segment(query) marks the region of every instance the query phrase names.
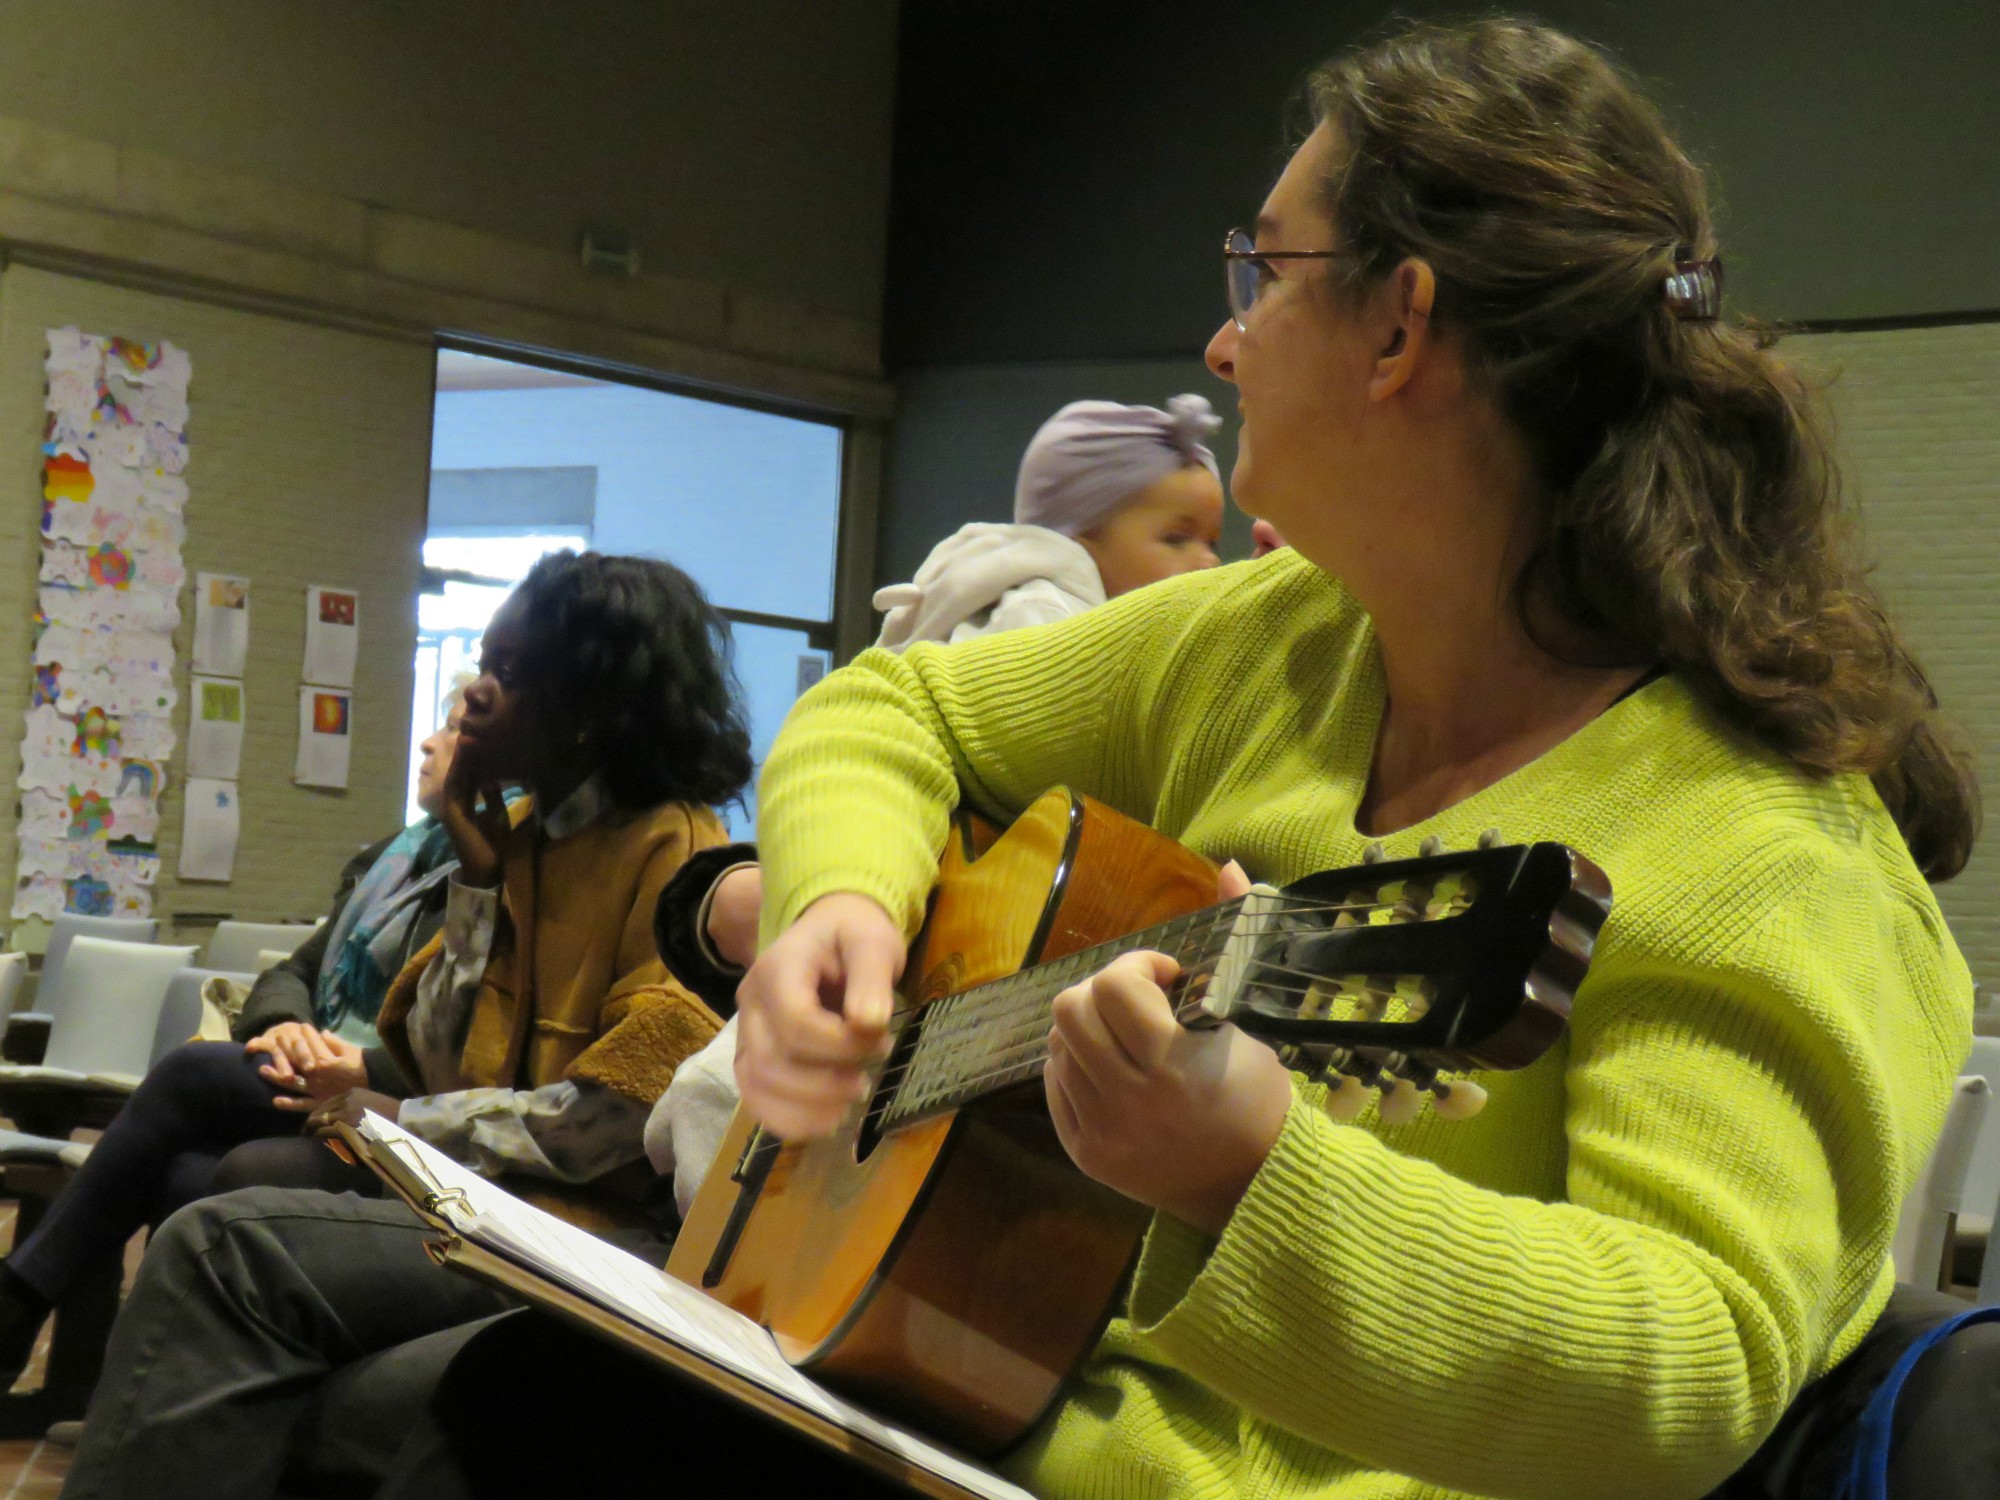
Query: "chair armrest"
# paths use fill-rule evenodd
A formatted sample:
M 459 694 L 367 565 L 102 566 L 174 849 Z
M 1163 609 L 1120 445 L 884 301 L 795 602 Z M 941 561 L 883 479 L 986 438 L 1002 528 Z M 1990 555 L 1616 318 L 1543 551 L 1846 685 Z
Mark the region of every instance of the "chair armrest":
M 49 1013 L 20 1012 L 6 1018 L 5 1031 L 0 1033 L 0 1061 L 28 1065 L 38 1065 L 46 1055 L 53 1019 Z

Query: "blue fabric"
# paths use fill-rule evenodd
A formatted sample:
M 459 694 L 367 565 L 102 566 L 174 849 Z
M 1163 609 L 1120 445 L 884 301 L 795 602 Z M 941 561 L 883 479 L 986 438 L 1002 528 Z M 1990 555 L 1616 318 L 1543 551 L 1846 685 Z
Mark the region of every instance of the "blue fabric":
M 397 836 L 356 884 L 330 935 L 315 986 L 314 1019 L 317 1026 L 363 1046 L 375 1045 L 374 1022 L 401 961 L 404 941 L 426 894 L 456 868 L 447 831 L 439 821 L 426 817 Z
M 1888 1475 L 1896 1403 L 1912 1370 L 1924 1354 L 1962 1328 L 1977 1323 L 2000 1320 L 2000 1305 L 1977 1307 L 1930 1328 L 1906 1349 L 1876 1390 L 1861 1416 L 1849 1470 L 1834 1500 L 1888 1500 Z

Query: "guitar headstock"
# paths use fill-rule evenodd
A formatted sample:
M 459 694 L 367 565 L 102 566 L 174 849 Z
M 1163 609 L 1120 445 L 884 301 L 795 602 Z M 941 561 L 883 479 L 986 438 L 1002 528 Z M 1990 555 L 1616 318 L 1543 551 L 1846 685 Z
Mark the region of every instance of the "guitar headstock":
M 1612 899 L 1608 879 L 1597 866 L 1564 845 L 1545 842 L 1438 854 L 1322 872 L 1278 890 L 1260 886 L 1244 898 L 1211 972 L 1190 974 L 1178 1004 L 1189 1024 L 1229 1022 L 1273 1045 L 1288 1065 L 1332 1084 L 1329 1106 L 1336 1114 L 1358 1114 L 1370 1086 L 1382 1090 L 1381 1116 L 1392 1123 L 1413 1117 L 1427 1092 L 1442 1115 L 1476 1113 L 1485 1093 L 1472 1083 L 1439 1079 L 1447 1071 L 1524 1068 L 1559 1039 Z

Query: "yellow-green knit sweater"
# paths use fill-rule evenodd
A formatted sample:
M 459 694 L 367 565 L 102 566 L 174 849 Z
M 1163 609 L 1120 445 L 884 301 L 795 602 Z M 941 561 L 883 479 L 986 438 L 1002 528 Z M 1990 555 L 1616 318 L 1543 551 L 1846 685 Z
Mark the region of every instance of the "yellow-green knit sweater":
M 1565 1045 L 1523 1073 L 1487 1075 L 1491 1106 L 1469 1123 L 1334 1124 L 1303 1089 L 1279 1141 L 1218 1243 L 1163 1217 L 1154 1222 L 1123 1317 L 1007 1469 L 1045 1496 L 1621 1497 L 1701 1496 L 1746 1459 L 1799 1388 L 1850 1349 L 1888 1296 L 1888 1246 L 1899 1201 L 1936 1137 L 1950 1079 L 1969 1045 L 1970 979 L 1933 899 L 1871 787 L 1857 776 L 1814 781 L 1729 732 L 1668 677 L 1641 689 L 1532 764 L 1440 815 L 1382 840 L 1395 859 L 1432 834 L 1459 848 L 1494 827 L 1509 841 L 1564 840 L 1608 870 L 1616 896 Z M 952 647 L 869 653 L 798 704 L 767 763 L 760 794 L 768 937 L 822 893 L 860 890 L 915 927 L 960 786 L 988 813 L 1011 814 L 1052 783 L 1065 783 L 1274 883 L 1359 860 L 1367 841 L 1353 826 L 1383 698 L 1371 626 L 1343 588 L 1290 552 L 1149 588 L 1067 622 Z

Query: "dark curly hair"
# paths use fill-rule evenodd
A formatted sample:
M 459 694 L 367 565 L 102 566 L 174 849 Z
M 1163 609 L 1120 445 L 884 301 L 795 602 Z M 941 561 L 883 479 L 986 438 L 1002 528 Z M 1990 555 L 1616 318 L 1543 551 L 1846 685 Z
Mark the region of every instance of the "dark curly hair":
M 1323 190 L 1343 256 L 1334 285 L 1361 295 L 1408 257 L 1424 259 L 1438 278 L 1434 318 L 1461 338 L 1473 365 L 1533 451 L 1546 498 L 1536 553 L 1521 577 L 1519 599 L 1532 634 L 1598 642 L 1612 660 L 1664 663 L 1721 715 L 1812 774 L 1868 774 L 1926 875 L 1946 879 L 1965 865 L 1978 827 L 1978 793 L 1960 737 L 1941 717 L 1926 674 L 1867 583 L 1838 494 L 1838 473 L 1814 391 L 1772 350 L 1768 332 L 1734 320 L 1682 321 L 1668 308 L 1663 284 L 1679 263 L 1717 254 L 1705 182 L 1656 112 L 1606 56 L 1539 24 L 1490 19 L 1465 25 L 1411 25 L 1322 67 L 1308 85 L 1314 118 L 1334 125 L 1344 149 Z
M 637 808 L 672 801 L 716 806 L 739 796 L 752 774 L 749 734 L 733 667 L 730 629 L 689 575 L 663 560 L 564 550 L 541 557 L 519 585 L 512 599 L 521 612 L 526 643 L 519 669 L 543 711 L 581 732 L 608 793 L 623 806 Z

